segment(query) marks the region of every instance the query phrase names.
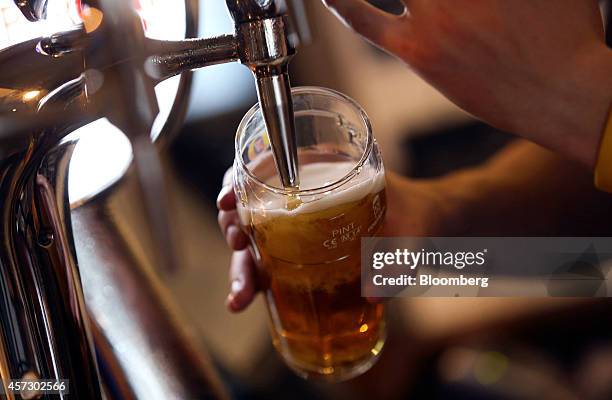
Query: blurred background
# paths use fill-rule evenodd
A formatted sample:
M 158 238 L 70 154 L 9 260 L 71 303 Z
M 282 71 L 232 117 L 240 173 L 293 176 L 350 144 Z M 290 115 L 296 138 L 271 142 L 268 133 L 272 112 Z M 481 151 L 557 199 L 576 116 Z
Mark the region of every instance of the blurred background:
M 611 314 L 605 302 L 586 306 L 570 299 L 395 299 L 391 307 L 393 332 L 383 357 L 374 369 L 361 378 L 349 383 L 334 386 L 303 382 L 286 369 L 272 349 L 268 335 L 265 308 L 261 296 L 244 314 L 230 315 L 222 305 L 228 290 L 227 269 L 229 254 L 217 227 L 214 203 L 223 175 L 232 162 L 234 132 L 244 113 L 256 100 L 253 82 L 249 71 L 239 65 L 223 65 L 196 72 L 187 124 L 172 146 L 173 165 L 185 194 L 180 209 L 185 232 L 191 235 L 190 247 L 184 249 L 185 267 L 172 283 L 173 291 L 198 326 L 219 362 L 239 379 L 247 396 L 305 398 L 395 398 L 413 396 L 417 398 L 600 399 L 612 398 L 612 347 L 610 325 Z M 480 164 L 511 140 L 510 136 L 474 120 L 425 83 L 402 63 L 367 43 L 340 23 L 317 1 L 304 1 L 309 30 L 291 65 L 292 84 L 330 87 L 352 96 L 367 111 L 382 149 L 386 168 L 416 178 L 436 177 L 457 169 Z M 202 1 L 203 35 L 231 32 L 232 26 L 221 1 Z M 371 2 L 390 11 L 397 11 L 397 2 L 381 0 Z
M 215 201 L 224 173 L 232 163 L 234 133 L 244 113 L 257 101 L 251 72 L 238 63 L 214 66 L 195 72 L 190 105 L 184 127 L 170 147 L 165 164 L 172 195 L 172 215 L 181 267 L 163 278 L 179 308 L 210 351 L 235 397 L 242 398 L 378 398 L 533 399 L 612 399 L 612 309 L 607 301 L 556 299 L 394 299 L 390 307 L 391 335 L 379 363 L 361 378 L 337 385 L 301 381 L 284 366 L 270 345 L 266 312 L 261 296 L 245 313 L 229 314 L 224 304 L 228 291 L 227 269 L 231 255 L 217 226 Z M 355 99 L 367 111 L 380 144 L 387 169 L 416 178 L 429 178 L 481 163 L 512 140 L 510 136 L 472 119 L 411 72 L 405 65 L 362 40 L 334 18 L 318 0 L 303 0 L 307 23 L 298 52 L 291 65 L 292 85 L 315 85 L 336 89 Z M 23 18 L 10 0 L 0 0 L 0 48 L 40 33 L 29 24 L 26 33 Z M 200 0 L 200 36 L 210 36 L 234 31 L 223 0 Z M 119 133 L 114 139 L 80 145 L 82 159 L 104 153 L 99 146 L 106 146 L 120 165 L 130 160 L 129 145 Z M 392 11 L 397 10 L 396 1 L 371 1 Z M 71 177 L 71 194 L 87 190 L 79 186 L 77 177 Z

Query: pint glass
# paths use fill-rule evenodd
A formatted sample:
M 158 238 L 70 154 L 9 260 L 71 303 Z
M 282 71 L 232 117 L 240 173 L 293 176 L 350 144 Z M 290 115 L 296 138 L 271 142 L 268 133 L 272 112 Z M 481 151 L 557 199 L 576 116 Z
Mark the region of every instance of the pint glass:
M 293 88 L 293 96 L 298 152 L 300 185 L 298 190 L 283 189 L 277 174 L 259 106 L 254 106 L 243 119 L 237 131 L 234 182 L 241 224 L 250 237 L 253 252 L 263 283 L 274 346 L 288 365 L 303 377 L 321 377 L 335 381 L 348 379 L 366 371 L 377 359 L 385 340 L 384 306 L 360 296 L 360 240 L 362 236 L 374 236 L 381 233 L 386 209 L 384 170 L 381 157 L 366 114 L 353 100 L 332 90 L 312 87 Z

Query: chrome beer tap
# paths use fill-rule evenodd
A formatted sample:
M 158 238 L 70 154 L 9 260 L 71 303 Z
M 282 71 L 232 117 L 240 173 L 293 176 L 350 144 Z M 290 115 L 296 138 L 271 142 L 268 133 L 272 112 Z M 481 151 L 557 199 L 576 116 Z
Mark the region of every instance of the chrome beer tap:
M 297 151 L 288 64 L 294 54 L 298 39 L 297 33 L 291 29 L 285 2 L 268 0 L 226 0 L 227 6 L 235 22 L 235 34 L 183 44 L 151 42 L 150 52 L 152 56 L 151 75 L 159 79 L 165 79 L 170 75 L 186 68 L 191 69 L 226 61 L 238 60 L 252 70 L 257 86 L 257 91 L 278 172 L 284 187 L 299 187 Z M 200 57 L 203 52 L 206 56 Z
M 190 70 L 220 63 L 238 61 L 252 69 L 275 158 L 284 186 L 298 186 L 296 145 L 293 135 L 293 115 L 287 66 L 296 46 L 283 0 L 227 0 L 227 6 L 235 22 L 235 34 L 216 37 L 167 41 L 147 38 L 130 0 L 91 0 L 82 2 L 85 11 L 82 24 L 70 30 L 24 42 L 0 51 L 0 207 L 3 215 L 0 248 L 0 375 L 3 381 L 28 377 L 70 380 L 70 398 L 201 398 L 225 394 L 207 357 L 178 321 L 158 280 L 150 272 L 148 262 L 173 264 L 171 251 L 146 262 L 135 256 L 134 243 L 120 235 L 105 199 L 112 191 L 131 186 L 126 178 L 71 212 L 67 191 L 67 170 L 76 141 L 70 133 L 101 118 L 107 118 L 131 139 L 136 166 L 125 175 L 139 177 L 139 195 L 145 204 L 148 229 L 155 232 L 157 247 L 169 241 L 163 198 L 164 190 L 152 141 L 163 143 L 178 127 L 185 112 Z M 154 85 L 181 73 L 177 99 L 159 137 L 149 137 L 157 110 Z M 47 0 L 14 0 L 28 21 L 45 19 Z M 186 38 L 196 33 L 194 6 L 188 6 Z M 100 296 L 101 292 L 131 293 L 127 296 Z M 154 378 L 155 393 L 145 385 Z
M 295 51 L 294 43 L 290 40 L 287 17 L 283 15 L 286 11 L 284 2 L 249 0 L 227 0 L 227 4 L 236 24 L 241 62 L 251 68 L 257 83 L 257 92 L 279 176 L 284 187 L 298 188 L 299 184 L 297 149 L 291 91 L 288 70 L 288 64 Z

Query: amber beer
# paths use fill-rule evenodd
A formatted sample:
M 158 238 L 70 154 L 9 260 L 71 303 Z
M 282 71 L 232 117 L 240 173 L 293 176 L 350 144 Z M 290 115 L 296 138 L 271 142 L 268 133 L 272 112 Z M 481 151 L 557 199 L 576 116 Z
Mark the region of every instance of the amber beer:
M 251 239 L 251 248 L 262 275 L 274 346 L 289 366 L 303 377 L 321 377 L 333 381 L 348 379 L 366 371 L 377 359 L 385 340 L 384 305 L 369 302 L 361 296 L 360 267 L 361 237 L 381 234 L 386 208 L 384 168 L 368 117 L 358 104 L 343 94 L 325 88 L 301 87 L 292 89 L 299 170 L 299 187 L 284 188 L 280 183 L 262 114 L 257 104 L 246 114 L 238 128 L 233 178 L 241 223 Z
M 381 350 L 385 337 L 383 305 L 370 302 L 361 296 L 360 273 L 360 238 L 364 235 L 371 236 L 379 234 L 382 229 L 385 211 L 385 182 L 382 170 L 373 175 L 365 172 L 344 186 L 311 202 L 296 205 L 291 199 L 284 203 L 279 201 L 276 208 L 268 202 L 266 209 L 242 209 L 241 214 L 257 249 L 259 262 L 267 282 L 266 296 L 274 345 L 289 365 L 303 375 L 327 376 L 333 379 L 345 379 L 362 372 L 372 364 Z M 300 175 L 302 182 L 328 182 L 332 176 L 340 176 L 351 164 L 326 162 L 307 165 L 302 168 Z

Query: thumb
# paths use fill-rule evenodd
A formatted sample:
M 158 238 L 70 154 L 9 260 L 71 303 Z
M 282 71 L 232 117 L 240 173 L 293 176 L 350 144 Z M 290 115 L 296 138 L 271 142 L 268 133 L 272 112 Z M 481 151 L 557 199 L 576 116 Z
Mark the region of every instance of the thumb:
M 338 19 L 374 44 L 391 52 L 395 52 L 397 49 L 404 48 L 409 40 L 411 23 L 409 14 L 406 8 L 401 15 L 396 15 L 388 13 L 377 8 L 363 0 L 323 0 L 324 4 Z

